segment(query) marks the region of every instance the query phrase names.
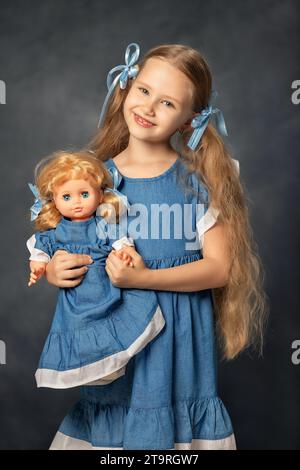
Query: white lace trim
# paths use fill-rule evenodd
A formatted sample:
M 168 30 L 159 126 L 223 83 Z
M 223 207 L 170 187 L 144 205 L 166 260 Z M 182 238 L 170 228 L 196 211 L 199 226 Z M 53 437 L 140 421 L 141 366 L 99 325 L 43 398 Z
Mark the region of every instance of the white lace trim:
M 222 439 L 211 440 L 205 439 L 194 439 L 189 443 L 175 443 L 173 448 L 164 450 L 236 450 L 236 443 L 234 433 L 230 434 L 232 435 Z M 89 442 L 79 439 L 74 438 L 66 435 L 58 431 L 55 436 L 49 450 L 125 450 L 121 447 L 96 447 L 92 446 Z
M 236 167 L 238 174 L 240 174 L 240 165 L 238 160 L 232 158 L 233 161 Z
M 26 243 L 27 247 L 31 254 L 31 255 L 28 260 L 48 263 L 50 260 L 50 258 L 48 254 L 39 249 L 35 248 L 36 240 L 35 234 L 33 234 L 27 241 Z
M 219 210 L 210 206 L 206 212 L 203 217 L 200 218 L 196 225 L 197 229 L 197 233 L 199 238 L 200 248 L 200 250 L 202 250 L 204 245 L 204 233 L 212 227 L 216 222 L 219 214 Z
M 112 244 L 112 248 L 116 249 L 114 250 L 119 250 L 125 246 L 133 246 L 134 248 L 134 243 L 132 238 L 130 237 L 123 236 L 122 238 L 116 241 Z

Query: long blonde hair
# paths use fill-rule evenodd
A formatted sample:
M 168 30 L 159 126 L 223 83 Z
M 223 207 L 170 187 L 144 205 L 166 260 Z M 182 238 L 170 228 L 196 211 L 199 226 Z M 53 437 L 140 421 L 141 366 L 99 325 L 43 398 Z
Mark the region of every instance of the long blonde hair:
M 42 208 L 38 216 L 35 220 L 35 228 L 42 231 L 56 227 L 61 220 L 62 216 L 56 207 L 53 197 L 53 191 L 59 186 L 72 179 L 83 179 L 88 180 L 95 189 L 101 189 L 112 188 L 113 184 L 110 174 L 104 164 L 98 159 L 93 156 L 87 151 L 82 150 L 77 152 L 65 151 L 57 151 L 41 160 L 35 168 L 35 180 L 40 196 L 44 201 Z M 117 223 L 122 209 L 119 197 L 110 192 L 104 192 L 102 202 L 100 208 L 100 215 L 110 222 L 113 214 Z
M 231 263 L 228 283 L 223 287 L 213 289 L 214 311 L 219 341 L 223 354 L 223 358 L 232 359 L 247 347 L 251 346 L 262 355 L 264 332 L 269 311 L 268 298 L 263 288 L 264 270 L 250 224 L 246 196 L 233 160 L 219 135 L 212 124 L 208 124 L 197 149 L 193 151 L 186 146 L 193 130 L 189 128 L 184 131 L 178 151 L 189 172 L 194 172 L 207 188 L 210 196 L 210 205 L 219 211 L 218 221 L 222 223 L 227 236 Z M 156 57 L 164 60 L 185 74 L 194 85 L 193 102 L 193 111 L 199 112 L 208 105 L 212 87 L 212 78 L 207 62 L 199 52 L 188 46 L 176 44 L 165 44 L 151 49 L 138 64 L 140 72 L 148 59 Z M 128 146 L 129 132 L 123 114 L 123 105 L 131 86 L 130 82 L 124 91 L 117 86 L 112 96 L 102 128 L 90 142 L 89 147 L 100 160 L 104 161 L 120 153 Z

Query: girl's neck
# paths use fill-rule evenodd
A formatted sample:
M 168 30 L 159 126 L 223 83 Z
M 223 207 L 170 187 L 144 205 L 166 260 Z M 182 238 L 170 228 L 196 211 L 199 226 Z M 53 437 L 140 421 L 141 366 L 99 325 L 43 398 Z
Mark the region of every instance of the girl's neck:
M 168 142 L 155 143 L 143 141 L 130 136 L 129 141 L 127 148 L 115 158 L 122 164 L 126 164 L 135 166 L 151 167 L 151 165 L 168 164 L 176 160 L 178 155 Z

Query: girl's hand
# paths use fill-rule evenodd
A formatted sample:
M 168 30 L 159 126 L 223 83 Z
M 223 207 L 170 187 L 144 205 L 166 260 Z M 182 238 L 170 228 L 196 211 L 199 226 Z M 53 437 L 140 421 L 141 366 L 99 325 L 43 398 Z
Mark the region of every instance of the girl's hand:
M 28 287 L 30 287 L 38 281 L 42 276 L 45 272 L 47 263 L 43 262 L 34 261 L 30 261 L 30 271 L 31 269 L 30 278 L 28 283 Z
M 119 258 L 120 259 L 121 259 L 129 266 L 133 267 L 133 261 L 130 255 L 124 252 L 123 249 L 122 249 L 114 251 L 114 252 Z
M 81 254 L 72 254 L 62 250 L 57 250 L 47 266 L 45 275 L 48 282 L 58 287 L 75 287 L 81 282 L 88 269 L 85 265 L 91 264 L 93 261 L 89 255 Z
M 146 267 L 144 263 L 143 259 L 136 251 L 132 246 L 126 246 L 122 248 L 125 253 L 131 257 L 133 265 L 134 266 L 130 267 L 123 262 L 117 255 L 115 251 L 111 251 L 106 261 L 106 265 L 105 269 L 113 285 L 118 287 L 129 288 L 147 288 L 147 276 L 151 270 Z

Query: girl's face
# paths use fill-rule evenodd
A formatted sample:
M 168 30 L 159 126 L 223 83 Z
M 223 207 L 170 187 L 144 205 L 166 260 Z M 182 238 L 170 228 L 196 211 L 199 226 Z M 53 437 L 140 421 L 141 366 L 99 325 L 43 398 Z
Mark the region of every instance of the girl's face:
M 147 60 L 146 64 L 142 70 L 132 82 L 132 85 L 124 103 L 124 117 L 128 127 L 130 135 L 138 139 L 145 140 L 153 143 L 167 141 L 176 130 L 191 120 L 196 113 L 192 110 L 192 101 L 193 85 L 186 75 L 165 61 L 158 58 L 152 58 Z
M 74 221 L 79 220 L 86 220 L 93 214 L 101 202 L 103 197 L 103 193 L 101 189 L 95 189 L 91 184 L 89 180 L 81 179 L 74 179 L 66 182 L 58 187 L 55 188 L 53 196 L 56 207 L 62 215 L 69 218 Z

